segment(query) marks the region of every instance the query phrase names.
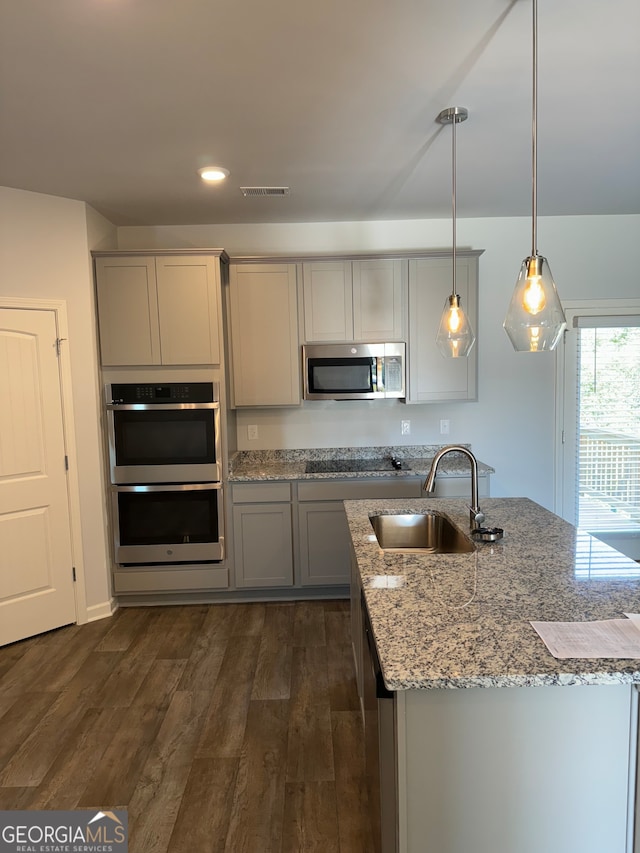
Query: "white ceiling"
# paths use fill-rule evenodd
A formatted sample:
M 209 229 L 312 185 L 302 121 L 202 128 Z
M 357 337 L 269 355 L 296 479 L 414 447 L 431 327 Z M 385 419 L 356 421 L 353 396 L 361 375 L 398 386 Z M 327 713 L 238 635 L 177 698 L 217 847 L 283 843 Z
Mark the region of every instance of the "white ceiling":
M 0 185 L 85 200 L 117 225 L 325 221 L 449 217 L 451 208 L 451 129 L 434 121 L 441 110 L 454 104 L 469 109 L 469 121 L 457 126 L 458 216 L 463 217 L 529 215 L 531 207 L 531 0 L 160 0 L 0 0 Z M 640 0 L 539 0 L 539 214 L 544 215 L 640 213 Z M 224 165 L 232 173 L 223 186 L 203 186 L 196 170 L 209 162 Z M 245 186 L 290 186 L 288 197 L 245 199 L 238 188 Z

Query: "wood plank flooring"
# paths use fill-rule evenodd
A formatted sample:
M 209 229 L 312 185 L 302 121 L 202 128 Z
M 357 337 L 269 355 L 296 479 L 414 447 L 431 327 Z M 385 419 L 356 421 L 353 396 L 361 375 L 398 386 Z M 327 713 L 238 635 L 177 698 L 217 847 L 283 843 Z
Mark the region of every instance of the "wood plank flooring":
M 372 849 L 364 775 L 363 736 L 351 654 L 348 601 L 210 605 L 120 609 L 111 619 L 62 629 L 0 649 L 0 809 L 100 807 L 128 807 L 131 853 L 369 853 Z

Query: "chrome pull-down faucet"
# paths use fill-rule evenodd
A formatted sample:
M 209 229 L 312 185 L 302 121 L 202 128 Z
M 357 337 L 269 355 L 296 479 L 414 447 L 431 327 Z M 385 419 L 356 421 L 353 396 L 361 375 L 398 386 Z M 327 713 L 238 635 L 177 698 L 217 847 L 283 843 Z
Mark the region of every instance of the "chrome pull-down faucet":
M 446 455 L 452 452 L 458 452 L 464 454 L 469 459 L 471 466 L 471 491 L 470 524 L 471 529 L 475 529 L 481 526 L 485 519 L 485 515 L 481 510 L 479 506 L 478 493 L 478 471 L 477 460 L 471 451 L 465 447 L 460 445 L 447 445 L 439 450 L 433 458 L 430 470 L 426 478 L 423 486 L 423 490 L 429 492 L 434 492 L 436 476 L 438 466 L 442 458 Z

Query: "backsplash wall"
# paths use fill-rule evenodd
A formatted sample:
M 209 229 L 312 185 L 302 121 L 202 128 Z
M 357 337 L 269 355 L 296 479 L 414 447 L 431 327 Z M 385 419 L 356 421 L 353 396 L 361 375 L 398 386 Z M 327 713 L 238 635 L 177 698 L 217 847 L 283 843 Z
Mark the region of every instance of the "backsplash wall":
M 297 448 L 432 444 L 439 444 L 465 440 L 469 427 L 468 419 L 478 407 L 473 403 L 430 405 L 408 405 L 393 401 L 308 401 L 294 409 L 250 409 L 237 411 L 238 450 L 250 450 L 284 448 Z M 451 431 L 449 435 L 440 435 L 440 419 L 449 419 Z M 258 440 L 248 440 L 248 425 L 258 426 Z M 400 423 L 404 420 L 410 420 L 410 434 L 402 436 Z

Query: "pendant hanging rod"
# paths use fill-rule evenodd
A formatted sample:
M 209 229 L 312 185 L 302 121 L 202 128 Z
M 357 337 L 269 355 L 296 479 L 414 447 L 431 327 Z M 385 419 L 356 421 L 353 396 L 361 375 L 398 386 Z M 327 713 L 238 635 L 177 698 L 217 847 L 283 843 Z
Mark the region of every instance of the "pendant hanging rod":
M 533 0 L 532 52 L 533 56 L 532 104 L 532 257 L 536 257 L 538 253 L 537 248 L 537 128 L 538 94 L 538 29 L 537 0 Z
M 452 124 L 452 258 L 453 266 L 452 289 L 453 296 L 457 293 L 456 262 L 456 168 L 456 126 L 457 122 L 454 117 Z
M 456 163 L 456 124 L 465 121 L 468 117 L 468 112 L 466 108 L 462 107 L 451 107 L 442 111 L 437 117 L 437 121 L 442 125 L 452 124 L 452 245 L 453 249 L 452 254 L 453 267 L 452 290 L 452 295 L 456 295 L 456 240 L 457 236 L 456 225 L 456 208 L 457 186 Z

